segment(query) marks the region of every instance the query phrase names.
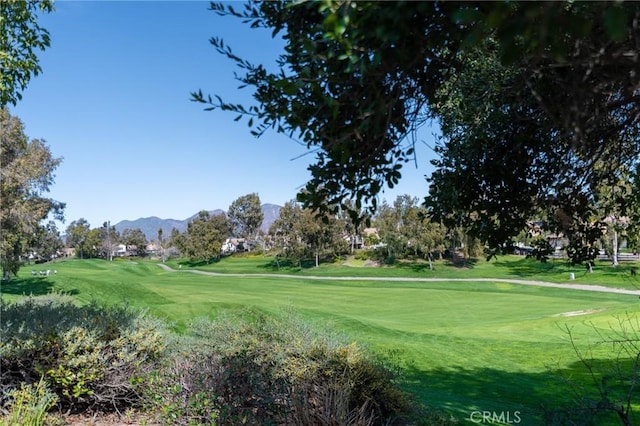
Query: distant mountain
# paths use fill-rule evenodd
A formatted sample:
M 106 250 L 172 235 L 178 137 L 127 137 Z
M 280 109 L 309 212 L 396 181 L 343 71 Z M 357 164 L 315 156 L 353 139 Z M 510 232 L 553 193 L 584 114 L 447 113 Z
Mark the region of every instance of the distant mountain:
M 219 209 L 214 209 L 216 210 L 212 210 L 208 211 L 209 215 L 212 216 L 220 214 L 225 214 L 227 213 L 223 210 Z M 200 212 L 197 213 L 184 220 L 185 224 L 184 228 L 186 231 L 186 225 L 194 219 L 197 218 Z
M 273 204 L 266 203 L 261 206 L 264 217 L 263 218 L 263 222 L 261 228 L 262 231 L 266 233 L 269 229 L 271 225 L 274 221 L 278 219 L 280 214 L 281 206 Z
M 177 229 L 181 232 L 186 231 L 188 220 L 163 219 L 153 216 L 154 217 L 140 218 L 132 221 L 128 220 L 124 220 L 115 224 L 114 227 L 120 233 L 126 229 L 140 229 L 145 235 L 148 241 L 152 241 L 157 239 L 158 230 L 163 229 L 163 238 L 169 236 L 173 228 Z
M 114 225 L 117 231 L 121 232 L 125 229 L 140 229 L 145 235 L 148 241 L 152 241 L 157 239 L 158 229 L 163 229 L 163 237 L 168 237 L 174 228 L 181 232 L 186 231 L 188 223 L 198 216 L 199 212 L 183 220 L 169 219 L 163 219 L 156 217 L 141 218 L 134 220 L 124 220 L 119 222 Z M 262 209 L 264 217 L 261 230 L 267 232 L 272 223 L 278 218 L 281 207 L 277 205 L 267 203 L 262 205 Z M 219 209 L 209 211 L 210 215 L 225 213 L 226 211 Z

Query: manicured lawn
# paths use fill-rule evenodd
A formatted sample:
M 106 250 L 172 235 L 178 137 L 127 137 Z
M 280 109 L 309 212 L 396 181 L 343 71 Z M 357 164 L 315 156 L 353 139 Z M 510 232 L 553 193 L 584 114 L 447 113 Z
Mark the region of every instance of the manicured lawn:
M 448 261 L 434 261 L 434 270 L 430 270 L 427 261 L 401 262 L 393 266 L 373 267 L 360 267 L 348 266 L 365 263 L 358 261 L 348 261 L 331 264 L 322 264 L 318 267 L 282 267 L 278 269 L 273 257 L 249 255 L 225 258 L 218 262 L 193 265 L 188 262 L 171 261 L 167 264 L 177 269 L 180 264 L 182 268 L 225 273 L 264 273 L 325 276 L 392 277 L 481 278 L 505 278 L 548 281 L 549 282 L 600 285 L 611 287 L 640 290 L 640 275 L 634 277 L 631 273 L 632 268 L 640 269 L 638 262 L 623 262 L 617 267 L 611 266 L 609 262 L 597 261 L 593 273 L 587 273 L 583 266 L 570 266 L 566 260 L 552 259 L 545 263 L 541 263 L 523 256 L 500 256 L 489 261 L 482 259 L 469 261 L 465 266 L 454 266 Z M 575 280 L 570 280 L 570 273 L 574 274 Z
M 638 312 L 638 296 L 589 292 L 493 282 L 460 282 L 338 281 L 305 279 L 304 275 L 329 276 L 429 276 L 447 278 L 513 278 L 565 282 L 570 270 L 564 263 L 541 265 L 515 257 L 500 258 L 491 262 L 479 261 L 468 268 L 455 268 L 439 263 L 433 272 L 419 265 L 390 268 L 323 267 L 291 271 L 274 271 L 262 257 L 240 257 L 197 268 L 213 271 L 261 273 L 292 272 L 296 279 L 261 276 L 240 277 L 199 275 L 185 272 L 188 266 L 177 272 L 165 272 L 154 261 L 130 261 L 73 260 L 56 263 L 57 274 L 44 278 L 29 276 L 29 266 L 22 271 L 23 278 L 1 286 L 3 300 L 10 301 L 24 294 L 41 294 L 53 291 L 71 293 L 81 303 L 95 299 L 108 303 L 128 303 L 170 321 L 179 332 L 195 317 L 213 317 L 222 310 L 252 307 L 269 313 L 292 309 L 320 326 L 335 329 L 384 356 L 390 357 L 401 366 L 409 389 L 426 405 L 445 408 L 465 424 L 474 410 L 518 413 L 522 424 L 541 424 L 540 407 L 558 404 L 572 397 L 571 388 L 561 378 L 568 375 L 588 384 L 589 378 L 579 364 L 565 328 L 570 327 L 579 347 L 586 350 L 597 338 L 593 326 L 605 332 L 615 325 L 617 317 Z M 576 273 L 576 282 L 634 289 L 636 278 L 600 264 L 593 274 Z M 609 347 L 597 347 L 594 358 L 610 357 Z

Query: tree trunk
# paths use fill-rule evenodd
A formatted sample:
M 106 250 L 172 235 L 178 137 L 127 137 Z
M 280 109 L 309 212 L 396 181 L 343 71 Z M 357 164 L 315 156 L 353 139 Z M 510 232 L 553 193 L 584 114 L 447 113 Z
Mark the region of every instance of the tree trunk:
M 315 267 L 318 267 L 319 265 L 319 256 L 317 252 L 315 255 Z
M 431 253 L 429 253 L 428 256 L 429 266 L 430 270 L 433 270 L 432 259 Z
M 614 228 L 613 232 L 612 249 L 612 265 L 614 266 L 618 266 L 618 234 L 616 230 Z

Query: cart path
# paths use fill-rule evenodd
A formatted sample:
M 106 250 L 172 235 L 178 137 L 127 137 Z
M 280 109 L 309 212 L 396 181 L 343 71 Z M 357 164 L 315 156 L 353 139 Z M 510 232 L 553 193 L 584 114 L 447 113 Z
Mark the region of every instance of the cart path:
M 347 277 L 300 275 L 274 274 L 262 273 L 221 273 L 187 269 L 174 269 L 165 264 L 157 264 L 163 269 L 168 272 L 182 272 L 213 276 L 238 277 L 251 277 L 297 279 L 322 280 L 335 281 L 383 281 L 406 282 L 496 282 L 524 285 L 568 289 L 609 293 L 626 294 L 631 295 L 640 296 L 640 290 L 632 290 L 593 285 L 561 283 L 556 283 L 540 281 L 512 279 L 493 278 L 429 278 L 407 277 Z

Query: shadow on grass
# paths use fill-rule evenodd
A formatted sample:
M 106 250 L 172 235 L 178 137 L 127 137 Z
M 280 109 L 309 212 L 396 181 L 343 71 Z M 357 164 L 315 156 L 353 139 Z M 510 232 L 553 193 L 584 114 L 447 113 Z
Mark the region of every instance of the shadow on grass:
M 429 261 L 421 257 L 410 257 L 407 259 L 395 259 L 387 262 L 383 259 L 370 259 L 373 260 L 377 260 L 380 265 L 387 268 L 410 271 L 417 273 L 428 273 L 440 268 L 443 265 L 448 268 L 470 269 L 475 267 L 476 264 L 481 261 L 484 262 L 484 259 L 464 259 L 460 257 L 453 259 L 449 257 L 441 259 L 436 257 L 432 261 L 433 268 L 430 266 Z
M 495 263 L 495 265 L 508 271 L 512 275 L 522 277 L 529 277 L 542 274 L 551 274 L 555 272 L 561 273 L 567 271 L 569 265 L 566 261 L 551 259 L 546 262 L 542 262 L 532 258 L 528 258 L 524 257 L 516 261 L 511 260 L 507 261 L 500 260 L 499 256 Z
M 301 260 L 295 259 L 279 258 L 281 259 L 273 259 L 258 267 L 272 272 L 295 272 L 315 268 L 315 259 L 305 259 Z M 320 259 L 320 264 L 333 263 L 332 261 L 325 259 Z
M 220 262 L 221 258 L 220 256 L 219 258 L 215 258 L 211 259 L 208 261 L 203 260 L 191 261 L 190 260 L 180 261 L 179 264 L 182 265 L 193 268 L 202 267 L 204 266 L 216 264 Z
M 465 268 L 470 269 L 474 267 L 481 259 L 475 258 L 469 258 L 465 259 L 465 258 L 459 256 L 455 256 L 455 257 L 447 259 L 446 265 L 451 267 L 460 268 Z M 481 261 L 486 261 L 483 257 Z
M 482 416 L 488 414 L 490 420 L 485 419 L 484 423 L 497 424 L 544 425 L 617 425 L 622 423 L 615 412 L 605 409 L 593 380 L 579 360 L 565 368 L 553 369 L 539 373 L 517 373 L 488 368 L 478 369 L 452 368 L 423 371 L 411 368 L 404 368 L 408 390 L 423 401 L 433 401 L 431 407 L 443 409 L 463 424 L 481 423 Z M 622 404 L 630 388 L 628 384 L 610 384 L 608 388 L 608 396 L 611 402 Z M 598 360 L 594 363 L 602 366 L 605 373 L 611 365 L 611 360 Z M 640 413 L 632 413 L 633 425 L 640 421 Z M 640 399 L 636 393 L 633 403 L 638 404 Z
M 391 266 L 401 270 L 409 270 L 413 272 L 431 272 L 431 270 L 428 261 L 427 263 L 420 261 L 421 262 L 415 261 L 403 261 L 401 262 L 397 262 L 391 265 Z
M 551 259 L 544 263 L 532 258 L 524 258 L 515 260 L 501 260 L 499 256 L 495 263 L 496 266 L 502 269 L 512 276 L 517 277 L 529 278 L 537 276 L 547 276 L 555 274 L 569 279 L 569 273 L 573 273 L 576 279 L 582 279 L 590 275 L 585 265 L 571 265 L 567 260 L 557 259 Z M 625 287 L 637 289 L 640 289 L 640 276 L 637 271 L 638 267 L 635 262 L 626 264 L 622 263 L 617 266 L 612 266 L 609 262 L 598 262 L 593 266 L 594 274 L 600 277 L 609 277 L 613 280 L 625 283 Z
M 625 283 L 629 288 L 640 289 L 640 276 L 638 273 L 638 264 L 634 262 L 629 264 L 621 263 L 616 266 L 609 264 L 596 264 L 595 269 L 601 276 L 609 277 L 613 279 L 620 280 Z
M 10 281 L 2 281 L 0 284 L 0 294 L 27 295 L 32 295 L 36 296 L 50 294 L 54 288 L 54 282 L 47 277 L 30 277 L 28 278 L 14 278 Z M 68 294 L 74 294 L 73 292 Z

